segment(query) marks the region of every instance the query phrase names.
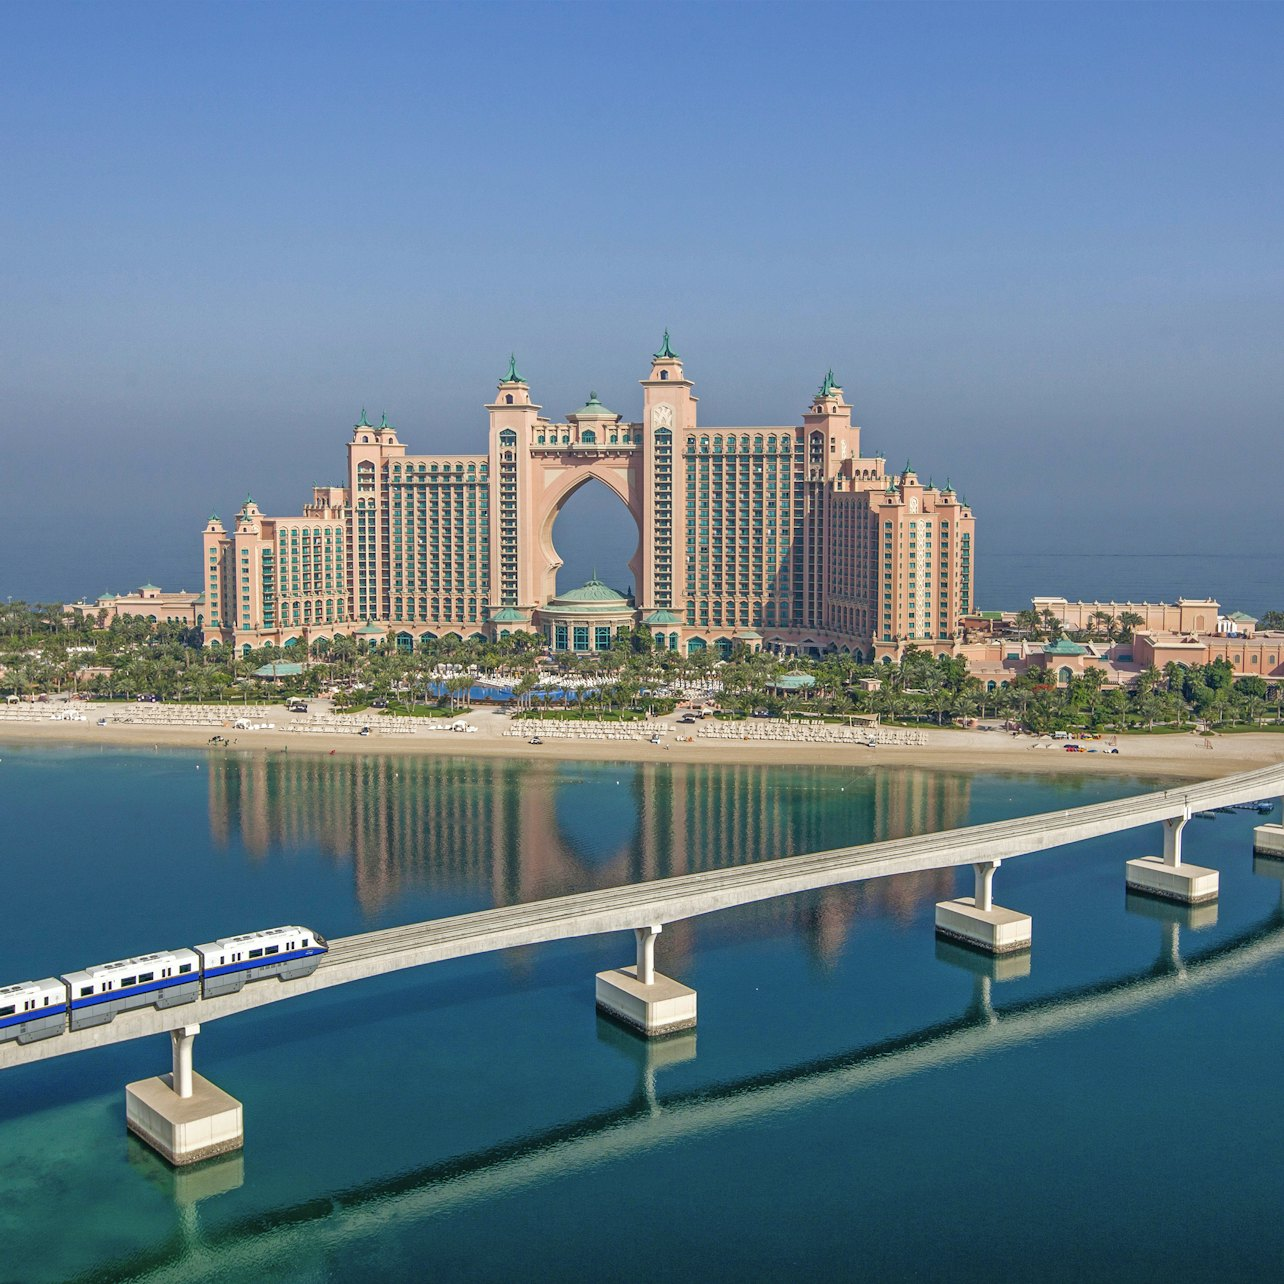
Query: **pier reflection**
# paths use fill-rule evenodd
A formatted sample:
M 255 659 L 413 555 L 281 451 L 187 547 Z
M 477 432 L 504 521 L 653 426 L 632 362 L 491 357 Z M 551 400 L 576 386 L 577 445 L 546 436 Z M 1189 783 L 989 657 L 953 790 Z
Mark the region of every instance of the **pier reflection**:
M 938 772 L 765 767 L 752 765 L 546 762 L 440 757 L 333 758 L 300 754 L 211 756 L 208 773 L 210 828 L 219 847 L 238 842 L 254 857 L 311 846 L 351 864 L 357 901 L 366 916 L 376 917 L 410 891 L 469 897 L 500 906 L 806 852 L 956 827 L 968 817 L 970 778 Z M 922 905 L 953 894 L 953 871 L 938 870 L 834 888 L 806 898 L 779 898 L 747 909 L 747 920 L 804 933 L 822 963 L 837 956 L 855 918 L 880 913 L 908 921 Z M 676 924 L 666 935 L 666 955 L 675 961 L 689 945 L 690 925 Z

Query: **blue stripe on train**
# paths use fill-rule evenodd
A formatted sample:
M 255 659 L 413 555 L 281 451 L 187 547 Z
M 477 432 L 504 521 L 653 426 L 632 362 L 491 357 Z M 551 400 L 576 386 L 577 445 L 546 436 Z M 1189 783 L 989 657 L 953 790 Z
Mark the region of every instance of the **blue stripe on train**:
M 13 1025 L 36 1020 L 46 1017 L 67 1013 L 67 1005 L 64 1003 L 35 1009 L 8 1017 L 0 1018 L 0 1028 L 5 1028 Z
M 175 976 L 152 983 L 127 987 L 93 995 L 73 998 L 72 1005 L 73 1010 L 175 986 L 186 984 L 197 984 L 201 978 L 198 970 Z
M 207 977 L 216 977 L 237 971 L 273 965 L 288 961 L 324 954 L 326 951 L 322 949 L 307 949 L 287 952 L 243 961 L 238 963 L 216 967 L 205 967 L 202 974 Z

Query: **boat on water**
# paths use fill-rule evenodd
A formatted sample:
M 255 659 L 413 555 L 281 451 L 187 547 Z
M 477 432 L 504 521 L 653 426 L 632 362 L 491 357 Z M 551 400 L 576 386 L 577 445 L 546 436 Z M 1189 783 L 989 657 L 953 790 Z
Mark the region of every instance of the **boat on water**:
M 1207 820 L 1216 820 L 1216 813 L 1213 811 L 1206 811 L 1200 811 L 1195 813 L 1195 818 Z

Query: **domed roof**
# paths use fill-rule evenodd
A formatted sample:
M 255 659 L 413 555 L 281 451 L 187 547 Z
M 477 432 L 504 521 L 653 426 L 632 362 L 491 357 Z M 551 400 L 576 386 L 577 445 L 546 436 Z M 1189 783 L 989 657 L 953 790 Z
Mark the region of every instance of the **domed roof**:
M 617 420 L 619 415 L 605 407 L 598 399 L 596 392 L 590 391 L 588 402 L 570 417 L 578 420 Z
M 553 600 L 553 604 L 576 603 L 606 603 L 628 605 L 630 600 L 595 577 L 580 587 L 555 596 Z

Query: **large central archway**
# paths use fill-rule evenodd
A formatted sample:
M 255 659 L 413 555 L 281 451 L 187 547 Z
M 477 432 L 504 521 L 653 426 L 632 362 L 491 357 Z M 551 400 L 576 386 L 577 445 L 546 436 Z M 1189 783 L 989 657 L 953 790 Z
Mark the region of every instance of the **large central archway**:
M 550 540 L 555 567 L 556 592 L 560 594 L 597 578 L 620 592 L 636 591 L 636 569 L 641 535 L 635 520 L 617 493 L 594 478 L 587 478 L 564 496 L 552 518 Z
M 533 577 L 537 605 L 549 601 L 557 592 L 557 572 L 564 562 L 553 542 L 553 526 L 569 499 L 589 483 L 597 481 L 624 505 L 632 518 L 637 534 L 637 543 L 627 563 L 636 592 L 643 581 L 643 501 L 635 456 L 627 456 L 588 461 L 575 458 L 560 457 L 540 472 L 541 488 L 536 500 L 535 539 Z

